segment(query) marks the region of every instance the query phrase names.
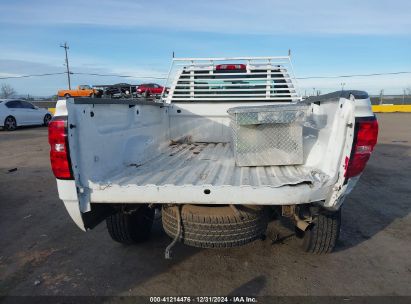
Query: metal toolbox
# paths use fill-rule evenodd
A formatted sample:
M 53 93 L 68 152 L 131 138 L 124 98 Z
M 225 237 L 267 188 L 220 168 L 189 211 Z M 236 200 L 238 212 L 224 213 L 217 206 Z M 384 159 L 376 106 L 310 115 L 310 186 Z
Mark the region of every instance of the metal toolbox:
M 296 104 L 257 106 L 248 106 L 231 108 L 227 111 L 230 117 L 230 125 L 232 133 L 232 146 L 237 166 L 263 166 L 303 164 L 303 141 L 302 126 L 309 106 L 296 103 Z

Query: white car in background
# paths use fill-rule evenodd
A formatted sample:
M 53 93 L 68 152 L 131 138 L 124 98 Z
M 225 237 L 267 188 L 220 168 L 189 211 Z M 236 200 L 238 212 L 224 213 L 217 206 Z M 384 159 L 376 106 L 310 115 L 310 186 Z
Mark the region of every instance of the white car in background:
M 23 100 L 15 99 L 0 99 L 0 126 L 9 131 L 12 131 L 21 126 L 36 125 L 43 125 L 47 126 L 52 118 L 52 114 L 46 109 L 39 108 L 28 102 Z

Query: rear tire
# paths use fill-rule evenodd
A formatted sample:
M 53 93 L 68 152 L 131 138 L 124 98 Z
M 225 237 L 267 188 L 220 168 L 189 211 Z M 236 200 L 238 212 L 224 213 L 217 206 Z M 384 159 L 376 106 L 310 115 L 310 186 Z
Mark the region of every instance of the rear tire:
M 330 211 L 323 209 L 321 209 L 318 215 L 315 215 L 312 222 L 305 232 L 297 228 L 296 229 L 296 236 L 300 239 L 302 247 L 305 252 L 316 254 L 324 254 L 332 252 L 336 245 L 339 236 L 341 224 L 341 208 L 337 211 Z
M 106 223 L 109 234 L 113 240 L 120 243 L 127 244 L 140 243 L 148 239 L 150 235 L 154 217 L 154 209 L 150 208 L 147 206 L 142 206 L 137 209 L 130 212 L 125 213 L 121 211 L 117 213 L 106 218 Z
M 6 129 L 8 131 L 13 131 L 17 129 L 17 125 L 16 120 L 13 116 L 7 116 L 4 122 L 4 129 Z
M 184 205 L 180 206 L 163 206 L 162 213 L 162 219 L 164 230 L 170 237 L 174 238 L 177 233 L 177 208 L 181 208 L 182 233 L 180 241 L 187 245 L 204 248 L 225 248 L 243 245 L 263 237 L 266 231 L 269 216 L 266 208 L 262 207 L 254 207 L 236 206 L 238 212 L 227 206 L 211 206 L 213 207 L 194 205 Z

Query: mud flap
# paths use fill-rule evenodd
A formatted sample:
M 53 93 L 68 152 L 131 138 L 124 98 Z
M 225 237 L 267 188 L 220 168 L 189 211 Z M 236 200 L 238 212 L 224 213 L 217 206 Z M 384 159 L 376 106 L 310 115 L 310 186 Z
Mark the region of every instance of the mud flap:
M 83 221 L 85 229 L 92 229 L 107 218 L 107 217 L 116 213 L 116 210 L 111 205 L 105 204 L 91 204 L 91 210 L 87 212 L 81 214 Z

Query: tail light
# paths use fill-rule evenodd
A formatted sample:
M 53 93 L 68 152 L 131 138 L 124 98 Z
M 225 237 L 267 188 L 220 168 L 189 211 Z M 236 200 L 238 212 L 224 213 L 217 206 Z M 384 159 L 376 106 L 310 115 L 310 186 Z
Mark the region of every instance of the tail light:
M 377 142 L 378 132 L 378 123 L 375 117 L 365 119 L 361 119 L 356 122 L 354 142 L 350 158 L 346 157 L 345 164 L 346 169 L 344 175 L 346 178 L 350 178 L 359 175 L 364 169 Z
M 56 178 L 61 179 L 73 179 L 73 175 L 71 165 L 68 148 L 67 127 L 67 119 L 55 117 L 49 124 L 48 129 L 48 136 L 50 147 L 50 157 L 52 170 Z
M 222 64 L 220 65 L 216 65 L 216 70 L 244 70 L 246 69 L 246 65 L 244 64 Z

